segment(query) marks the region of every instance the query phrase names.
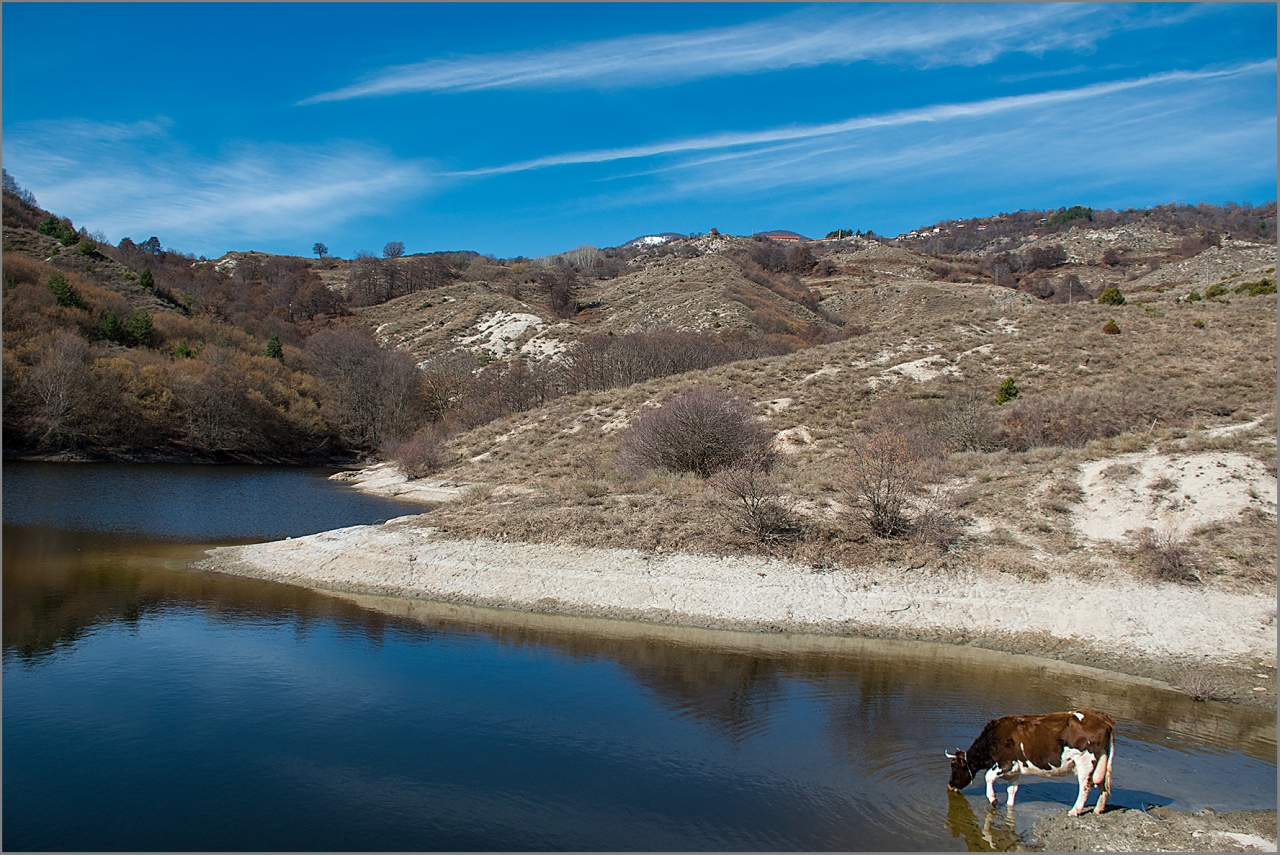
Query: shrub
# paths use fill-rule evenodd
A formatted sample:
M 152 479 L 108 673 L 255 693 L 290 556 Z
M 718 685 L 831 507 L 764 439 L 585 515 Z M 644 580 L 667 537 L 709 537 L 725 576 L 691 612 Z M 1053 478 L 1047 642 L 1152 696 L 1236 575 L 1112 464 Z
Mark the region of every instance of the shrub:
M 410 440 L 399 442 L 390 442 L 384 451 L 397 465 L 408 480 L 415 480 L 436 473 L 445 467 L 447 460 L 442 436 L 430 426 L 417 431 Z
M 1013 377 L 1006 377 L 1000 384 L 997 390 L 996 399 L 997 404 L 1002 405 L 1019 397 L 1020 391 Z
M 970 390 L 954 396 L 946 401 L 934 423 L 935 429 L 934 435 L 939 437 L 951 451 L 990 451 L 995 447 L 989 401 L 975 391 Z M 1016 386 L 1013 397 L 1017 397 Z
M 1238 294 L 1243 293 L 1249 296 L 1256 296 L 1277 293 L 1276 282 L 1265 278 L 1259 281 L 1243 283 L 1234 289 L 1234 293 Z
M 1216 283 L 1207 288 L 1204 296 L 1209 299 L 1225 296 L 1228 292 L 1226 286 L 1221 283 Z
M 711 484 L 728 499 L 720 508 L 720 513 L 733 530 L 762 543 L 773 541 L 794 539 L 801 530 L 792 508 L 783 496 L 777 481 L 769 472 L 769 461 L 750 455 L 719 471 L 712 479 Z
M 1117 335 L 1121 333 L 1121 330 L 1114 318 L 1110 318 L 1102 327 L 1102 333 L 1110 335 Z
M 658 409 L 636 419 L 620 440 L 619 459 L 624 466 L 635 468 L 660 468 L 675 472 L 694 472 L 705 478 L 745 458 L 754 457 L 763 462 L 770 459 L 771 434 L 755 420 L 751 406 L 728 391 L 712 386 L 699 386 L 671 397 Z
M 1201 301 L 1203 298 L 1199 292 L 1193 290 L 1187 295 L 1186 300 L 1189 302 L 1194 302 Z
M 77 249 L 78 253 L 84 256 L 91 256 L 97 251 L 97 243 L 89 237 L 83 237 L 77 245 Z
M 1083 447 L 1091 440 L 1120 435 L 1131 424 L 1150 422 L 1153 409 L 1137 396 L 1121 397 L 1105 397 L 1092 393 L 1075 393 L 1068 396 L 1017 401 L 1001 409 L 1001 418 L 999 444 L 1010 451 L 1020 452 L 1039 447 Z
M 1055 228 L 1070 222 L 1076 219 L 1092 220 L 1092 209 L 1084 206 L 1072 206 L 1071 208 L 1055 213 L 1048 218 L 1046 225 L 1049 228 Z
M 150 268 L 144 268 L 138 279 L 139 284 L 143 287 L 149 289 L 154 288 L 154 278 Z
M 855 514 L 867 524 L 873 535 L 885 538 L 905 536 L 913 530 L 912 500 L 924 493 L 928 485 L 938 483 L 941 475 L 941 455 L 936 443 L 915 431 L 881 427 L 872 432 L 856 435 L 850 444 L 848 495 Z
M 1192 326 L 1198 329 L 1205 329 L 1205 324 L 1203 320 L 1198 318 L 1192 321 Z
M 1207 674 L 1195 672 L 1187 672 L 1180 679 L 1175 688 L 1195 701 L 1226 700 L 1230 699 L 1230 692 L 1226 686 Z
M 1103 290 L 1097 299 L 1097 303 L 1103 305 L 1116 305 L 1114 306 L 1124 305 L 1126 301 L 1123 295 L 1117 287 L 1112 286 Z
M 1147 574 L 1160 581 L 1187 583 L 1201 581 L 1195 569 L 1195 557 L 1190 549 L 1180 536 L 1176 528 L 1168 528 L 1158 532 L 1148 527 L 1137 535 L 1137 553 L 1145 561 Z

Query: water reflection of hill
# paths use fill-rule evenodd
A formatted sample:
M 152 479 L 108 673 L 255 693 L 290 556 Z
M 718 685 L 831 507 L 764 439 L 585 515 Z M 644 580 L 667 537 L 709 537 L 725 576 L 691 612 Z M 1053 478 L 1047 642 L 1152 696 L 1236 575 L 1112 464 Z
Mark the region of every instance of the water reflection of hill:
M 1009 714 L 1093 706 L 1145 727 L 1189 735 L 1205 743 L 1273 762 L 1276 748 L 1275 712 L 1225 704 L 1197 702 L 1156 684 L 1080 667 L 973 648 L 869 639 L 722 632 L 617 621 L 500 611 L 385 597 L 345 594 L 340 596 L 376 612 L 402 616 L 424 627 L 451 633 L 473 633 L 570 657 L 606 660 L 622 666 L 673 714 L 687 716 L 733 740 L 745 740 L 768 723 L 784 684 L 828 710 L 830 735 L 837 751 L 864 764 L 860 751 L 872 722 L 878 738 L 918 745 L 924 733 L 941 744 L 973 740 L 983 721 L 963 721 L 963 709 L 988 706 L 990 698 L 999 698 Z
M 202 552 L 201 546 L 137 541 L 92 534 L 70 534 L 33 527 L 6 527 L 4 541 L 3 640 L 5 650 L 31 660 L 74 642 L 94 626 L 114 622 L 133 624 L 164 609 L 193 608 L 216 620 L 291 623 L 301 632 L 326 621 L 380 644 L 388 636 L 414 639 L 442 635 L 471 635 L 574 659 L 611 662 L 623 669 L 663 708 L 737 744 L 748 740 L 774 722 L 783 699 L 805 699 L 822 708 L 832 750 L 851 762 L 881 764 L 867 773 L 892 779 L 916 773 L 894 766 L 912 753 L 885 750 L 869 761 L 864 748 L 871 730 L 885 747 L 919 745 L 923 733 L 941 749 L 966 745 L 982 722 L 966 720 L 964 709 L 985 708 L 996 697 L 1008 713 L 1092 706 L 1143 726 L 1193 736 L 1202 742 L 1273 761 L 1276 735 L 1274 711 L 1193 702 L 1181 695 L 1142 682 L 1110 678 L 1098 672 L 970 648 L 861 639 L 715 632 L 618 621 L 567 618 L 359 595 L 330 596 L 303 588 L 188 570 L 184 565 Z

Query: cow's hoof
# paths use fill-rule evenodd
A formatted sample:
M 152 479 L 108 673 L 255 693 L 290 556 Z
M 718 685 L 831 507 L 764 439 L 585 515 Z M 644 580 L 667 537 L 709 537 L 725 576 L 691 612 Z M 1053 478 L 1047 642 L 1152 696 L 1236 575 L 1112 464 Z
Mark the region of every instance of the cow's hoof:
M 1073 809 L 1068 812 L 1068 816 L 1080 816 L 1084 811 L 1078 810 Z

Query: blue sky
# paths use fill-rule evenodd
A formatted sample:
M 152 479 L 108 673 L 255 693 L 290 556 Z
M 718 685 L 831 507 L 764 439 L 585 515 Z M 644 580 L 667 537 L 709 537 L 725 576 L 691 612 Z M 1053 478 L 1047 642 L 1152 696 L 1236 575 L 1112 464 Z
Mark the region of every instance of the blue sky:
M 211 4 L 3 4 L 3 151 L 5 168 L 46 207 L 112 239 L 159 236 L 164 246 L 211 257 L 236 248 L 305 255 L 318 240 L 344 258 L 401 239 L 409 252 L 468 248 L 505 257 L 542 255 L 664 231 L 745 233 L 782 227 L 817 237 L 838 226 L 893 234 L 942 219 L 1075 204 L 1117 208 L 1179 202 L 1267 201 L 1276 197 L 1276 6 L 1272 4 L 1135 5 L 1049 4 Z

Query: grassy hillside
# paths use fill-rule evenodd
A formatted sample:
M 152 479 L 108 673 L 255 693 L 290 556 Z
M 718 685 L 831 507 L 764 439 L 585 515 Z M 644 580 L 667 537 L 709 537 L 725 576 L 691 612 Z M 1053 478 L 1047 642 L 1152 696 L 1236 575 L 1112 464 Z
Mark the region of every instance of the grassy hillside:
M 937 225 L 897 239 L 864 236 L 795 244 L 711 234 L 533 259 L 502 259 L 461 252 L 390 258 L 311 259 L 242 252 L 201 260 L 148 243 L 107 245 L 5 190 L 4 350 L 6 454 L 301 460 L 360 454 L 394 458 L 413 476 L 465 487 L 462 498 L 435 511 L 435 524 L 458 535 L 792 555 L 821 568 L 872 561 L 972 563 L 1037 578 L 1051 568 L 1085 575 L 1106 564 L 1169 581 L 1255 586 L 1275 584 L 1275 207 L 1166 206 L 1147 212 L 1029 212 Z M 706 477 L 648 462 L 636 443 L 684 405 L 675 396 L 696 388 L 719 408 L 697 430 L 733 429 L 746 463 L 709 465 Z M 875 492 L 888 478 L 893 505 L 884 517 Z

